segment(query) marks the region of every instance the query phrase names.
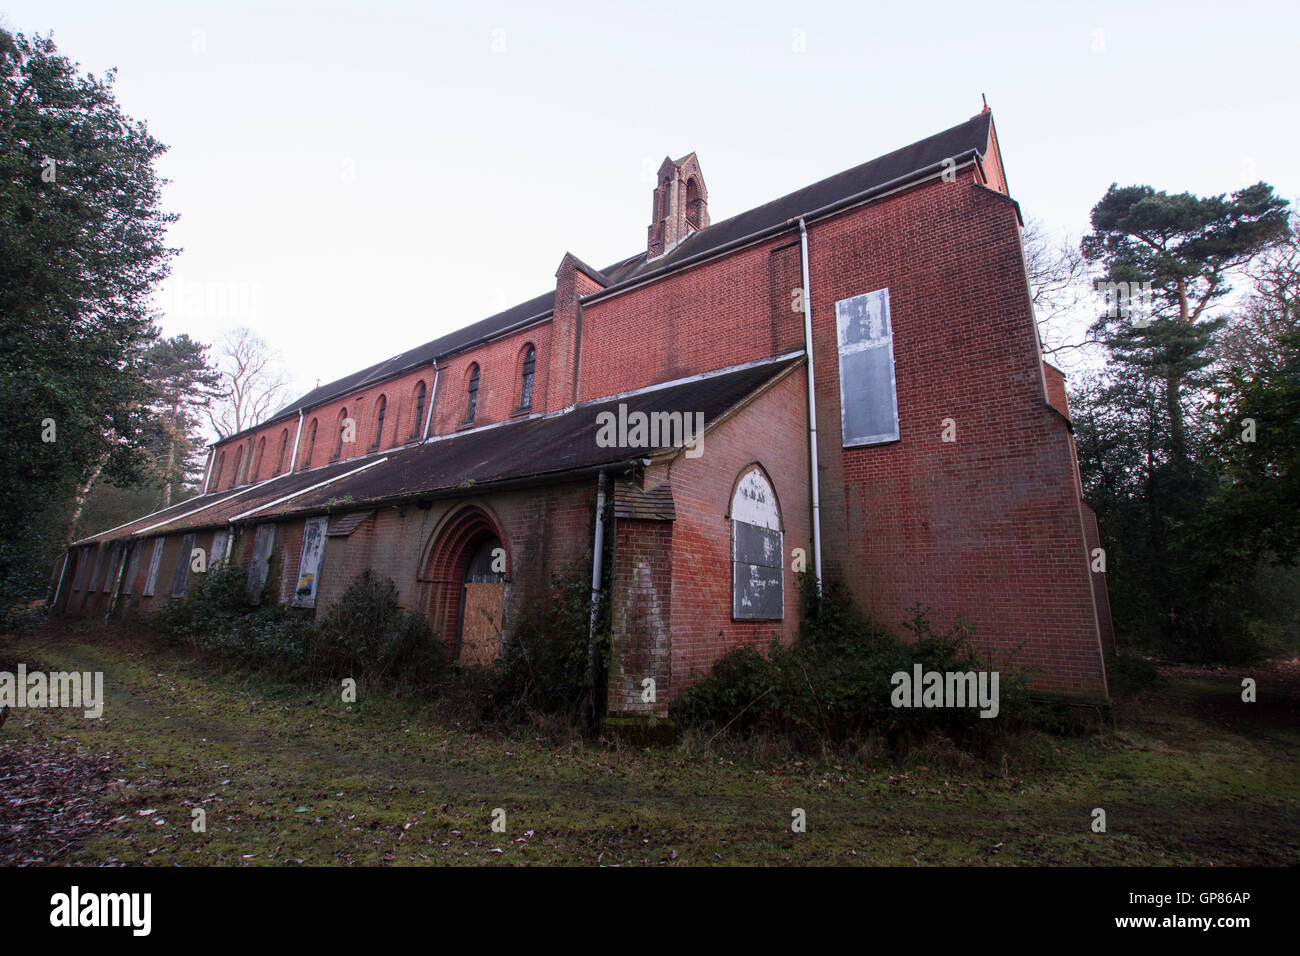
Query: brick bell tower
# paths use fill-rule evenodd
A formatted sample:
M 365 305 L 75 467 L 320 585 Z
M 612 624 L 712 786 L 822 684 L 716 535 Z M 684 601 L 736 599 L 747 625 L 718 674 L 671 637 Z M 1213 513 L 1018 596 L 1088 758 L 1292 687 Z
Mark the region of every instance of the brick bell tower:
M 676 162 L 666 157 L 658 170 L 658 181 L 654 193 L 651 224 L 648 228 L 647 259 L 653 260 L 668 254 L 694 232 L 708 227 L 707 190 L 696 154 L 692 152 Z

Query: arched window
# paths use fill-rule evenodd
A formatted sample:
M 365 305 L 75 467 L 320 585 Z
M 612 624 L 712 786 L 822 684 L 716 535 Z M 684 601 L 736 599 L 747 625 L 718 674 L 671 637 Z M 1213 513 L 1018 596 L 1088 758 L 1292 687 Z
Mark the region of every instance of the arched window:
M 466 412 L 464 423 L 468 424 L 474 421 L 477 406 L 480 374 L 478 363 L 473 363 L 470 368 L 468 383 Z
M 697 180 L 693 177 L 687 180 L 686 189 L 686 218 L 689 225 L 696 229 L 700 229 L 700 192 Z
M 225 458 L 226 454 L 223 449 L 218 456 L 214 474 L 210 483 L 210 490 L 215 491 L 220 490 L 220 481 L 224 470 Z
M 239 482 L 240 473 L 243 457 L 243 445 L 236 448 L 230 483 L 229 487 L 234 488 Z
M 306 453 L 300 470 L 304 470 L 311 467 L 317 430 L 317 419 L 313 418 L 309 427 Z
M 260 473 L 264 457 L 266 440 L 264 436 L 259 439 L 257 447 L 257 452 L 255 460 L 255 464 L 252 470 L 250 480 L 254 482 L 258 481 L 260 477 Z
M 273 476 L 278 475 L 282 472 L 284 465 L 284 460 L 287 448 L 288 429 L 282 430 L 282 435 L 276 467 Z
M 762 469 L 752 464 L 741 475 L 735 487 L 731 503 L 733 587 L 733 620 L 781 620 L 784 616 L 783 574 L 783 541 L 778 503 L 774 490 Z
M 376 450 L 381 446 L 384 423 L 386 412 L 386 396 L 381 394 L 378 399 L 376 413 L 376 424 L 374 441 L 370 449 L 372 451 Z
M 425 411 L 426 387 L 424 382 L 420 381 L 417 385 L 415 393 L 415 408 L 410 437 L 412 439 L 421 437 Z
M 525 347 L 521 378 L 521 389 L 519 406 L 520 410 L 531 408 L 533 393 L 536 353 L 535 347 L 530 343 Z
M 336 460 L 342 456 L 343 447 L 348 429 L 349 421 L 347 413 L 347 408 L 345 406 L 340 410 L 338 422 L 338 437 L 336 450 L 330 460 Z

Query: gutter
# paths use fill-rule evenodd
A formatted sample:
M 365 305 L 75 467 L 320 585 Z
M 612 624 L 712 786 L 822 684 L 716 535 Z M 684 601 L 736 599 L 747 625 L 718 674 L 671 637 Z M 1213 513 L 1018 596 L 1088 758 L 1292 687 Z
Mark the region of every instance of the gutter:
M 306 488 L 291 493 L 260 506 L 227 519 L 227 524 L 232 525 L 237 521 L 284 502 L 300 496 L 361 472 L 389 460 L 387 455 L 377 460 L 312 485 Z
M 807 365 L 808 419 L 814 568 L 819 594 L 822 578 L 818 446 L 815 394 L 814 347 L 811 311 L 808 236 L 804 217 L 799 217 L 798 224 L 800 234 L 805 346 Z

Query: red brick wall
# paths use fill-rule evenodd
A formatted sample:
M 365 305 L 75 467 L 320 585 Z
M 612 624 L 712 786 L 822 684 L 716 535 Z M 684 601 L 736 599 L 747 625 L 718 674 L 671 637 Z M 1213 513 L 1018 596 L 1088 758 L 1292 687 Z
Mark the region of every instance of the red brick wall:
M 823 529 L 828 569 L 847 577 L 861 600 L 886 626 L 898 626 L 916 601 L 931 607 L 931 623 L 945 629 L 960 615 L 976 626 L 978 643 L 1004 656 L 1024 642 L 1016 662 L 1040 670 L 1033 682 L 1042 689 L 1103 694 L 1098 631 L 1066 424 L 1048 408 L 1020 244 L 1018 221 L 1012 203 L 965 180 L 919 186 L 889 201 L 810 227 L 811 273 L 823 483 Z M 887 287 L 890 292 L 901 441 L 863 448 L 841 448 L 835 309 L 836 300 Z M 957 442 L 941 442 L 941 421 L 955 419 Z
M 547 410 L 547 382 L 552 324 L 547 322 L 454 355 L 439 367 L 438 400 L 430 435 L 453 434 L 464 422 L 468 397 L 467 389 L 469 368 L 474 362 L 479 365 L 480 375 L 474 427 L 508 420 L 518 411 L 522 382 L 522 356 L 525 346 L 530 343 L 537 349 L 532 408 L 518 414 L 536 413 Z
M 622 518 L 614 523 L 614 553 L 610 579 L 612 648 L 609 668 L 607 708 L 610 713 L 665 713 L 675 690 L 671 678 L 671 656 L 674 645 L 672 610 L 674 547 L 673 522 Z M 643 681 L 648 678 L 654 681 L 654 701 L 645 702 Z
M 791 549 L 803 548 L 807 556 L 807 568 L 812 571 L 811 514 L 806 409 L 806 379 L 802 367 L 787 376 L 737 414 L 706 433 L 703 454 L 692 460 L 680 454 L 663 473 L 671 482 L 677 515 L 673 530 L 671 687 L 659 687 L 659 700 L 670 700 L 710 668 L 725 652 L 750 643 L 764 650 L 773 640 L 791 643 L 798 634 L 799 606 L 798 581 L 791 568 Z M 783 527 L 785 612 L 783 621 L 732 621 L 731 523 L 728 516 L 735 483 L 747 466 L 757 463 L 764 469 L 777 495 Z
M 614 297 L 583 306 L 581 402 L 658 383 L 802 349 L 803 339 L 802 312 L 792 311 L 792 292 L 800 286 L 799 251 L 788 235 Z

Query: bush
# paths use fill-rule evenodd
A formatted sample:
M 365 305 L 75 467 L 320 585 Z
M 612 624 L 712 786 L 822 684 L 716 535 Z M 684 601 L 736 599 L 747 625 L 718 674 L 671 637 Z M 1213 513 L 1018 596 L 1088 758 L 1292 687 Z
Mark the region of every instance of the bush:
M 338 602 L 325 611 L 316 625 L 306 615 L 280 605 L 250 602 L 245 587 L 245 570 L 235 565 L 218 567 L 195 579 L 186 598 L 169 600 L 154 618 L 155 628 L 167 639 L 190 644 L 210 654 L 290 678 L 314 681 L 323 677 L 351 677 L 358 680 L 406 686 L 431 687 L 445 672 L 445 651 L 420 615 L 401 610 L 393 582 L 367 570 L 353 582 Z
M 429 686 L 442 677 L 446 667 L 446 652 L 422 616 L 402 609 L 395 586 L 391 579 L 380 577 L 367 568 L 349 587 L 338 602 L 327 611 L 314 633 L 310 650 L 310 667 L 314 673 L 324 673 L 333 677 L 351 677 L 383 683 L 401 682 L 414 686 Z
M 690 688 L 674 702 L 670 713 L 682 726 L 741 734 L 776 733 L 805 748 L 816 743 L 842 743 L 872 735 L 898 751 L 938 734 L 967 746 L 983 747 L 1027 717 L 1028 695 L 1023 675 L 1005 665 L 994 668 L 973 647 L 971 627 L 958 623 L 948 634 L 934 634 L 924 610 L 918 607 L 906 625 L 915 638 L 907 643 L 873 626 L 855 607 L 846 588 L 829 582 L 821 595 L 806 575 L 802 587 L 804 617 L 799 640 L 789 648 L 775 643 L 765 656 L 752 647 L 732 651 L 721 659 L 706 678 Z M 910 676 L 916 663 L 925 671 L 955 672 L 999 670 L 999 712 L 996 719 L 980 718 L 978 708 L 914 708 L 893 706 L 893 675 L 901 670 Z
M 593 697 L 589 692 L 592 677 L 599 683 L 600 674 L 588 674 L 589 640 L 591 604 L 590 572 L 578 564 L 557 577 L 545 599 L 520 609 L 499 660 L 488 671 L 489 688 L 487 716 L 508 722 L 544 714 L 570 721 L 584 717 L 590 721 L 596 717 Z M 606 667 L 607 633 L 602 616 L 598 622 L 597 671 Z

